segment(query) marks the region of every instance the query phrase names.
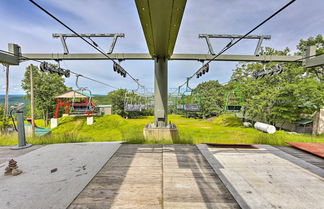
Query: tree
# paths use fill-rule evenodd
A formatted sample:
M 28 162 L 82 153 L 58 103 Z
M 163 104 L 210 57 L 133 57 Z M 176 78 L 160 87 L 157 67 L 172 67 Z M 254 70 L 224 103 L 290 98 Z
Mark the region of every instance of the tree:
M 70 89 L 64 84 L 64 79 L 56 74 L 50 74 L 46 72 L 41 72 L 37 66 L 31 65 L 26 69 L 22 82 L 22 87 L 28 95 L 26 96 L 30 99 L 30 68 L 32 68 L 33 74 L 34 86 L 35 104 L 36 118 L 40 118 L 44 119 L 45 125 L 48 125 L 49 119 L 53 116 L 55 108 L 56 102 L 55 96 L 64 93 Z
M 113 114 L 117 114 L 123 117 L 126 117 L 127 115 L 128 114 L 124 111 L 125 95 L 127 91 L 126 89 L 119 89 L 114 91 L 113 91 L 109 93 L 108 94 L 106 97 L 107 99 L 105 100 L 109 102 L 108 103 L 112 105 L 112 108 Z
M 119 89 L 108 93 L 105 100 L 108 104 L 112 104 L 112 108 L 113 114 L 117 114 L 123 117 L 134 118 L 138 117 L 139 116 L 149 115 L 153 115 L 153 109 L 151 108 L 149 108 L 145 110 L 140 111 L 128 112 L 124 110 L 125 102 L 125 95 L 127 92 L 127 90 L 125 89 Z M 138 97 L 135 93 L 131 94 L 128 93 L 128 96 L 134 100 L 135 96 L 138 101 Z M 145 104 L 145 98 L 142 98 L 142 102 L 141 103 Z
M 258 63 L 251 63 L 249 64 L 242 64 L 237 67 L 232 76 L 232 81 L 228 84 L 232 86 L 236 83 L 240 83 L 243 94 L 245 98 L 245 110 L 250 117 L 270 123 L 281 122 L 292 122 L 298 120 L 300 117 L 301 113 L 312 113 L 320 108 L 324 105 L 324 84 L 321 79 L 318 72 L 314 73 L 314 69 L 309 70 L 304 68 L 301 63 L 280 63 L 284 70 L 280 75 L 269 76 L 264 76 L 263 78 L 255 79 L 251 76 L 254 71 L 262 71 L 264 66 L 267 70 L 268 69 L 279 63 L 268 63 L 263 65 Z M 323 39 L 320 35 L 315 38 L 310 38 L 306 41 L 301 40 L 297 48 L 301 50 L 307 48 L 304 46 L 316 44 L 320 52 L 323 47 Z M 273 55 L 289 55 L 289 50 L 287 47 L 284 51 L 280 51 L 266 47 L 262 54 Z M 296 54 L 300 54 L 303 52 L 299 52 Z
M 200 118 L 205 118 L 220 115 L 223 110 L 224 102 L 224 95 L 225 93 L 224 88 L 218 81 L 212 80 L 210 81 L 204 82 L 199 84 L 195 89 L 195 90 L 199 92 L 201 97 L 201 110 L 198 112 L 193 115 Z

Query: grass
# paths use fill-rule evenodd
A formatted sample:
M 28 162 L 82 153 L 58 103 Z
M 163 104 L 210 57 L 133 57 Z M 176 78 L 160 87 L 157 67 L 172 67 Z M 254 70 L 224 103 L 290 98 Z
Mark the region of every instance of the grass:
M 52 136 L 44 137 L 39 137 L 29 138 L 28 142 L 34 144 L 46 144 L 57 143 L 80 142 L 113 141 L 126 141 L 129 143 L 152 144 L 186 144 L 209 143 L 251 143 L 277 145 L 286 145 L 285 142 L 324 142 L 324 135 L 315 137 L 306 134 L 302 135 L 289 134 L 283 131 L 278 131 L 272 135 L 260 132 L 252 128 L 246 128 L 242 126 L 242 122 L 238 118 L 228 114 L 206 120 L 186 118 L 178 115 L 170 115 L 169 120 L 177 125 L 179 133 L 179 139 L 173 141 L 169 140 L 155 141 L 157 140 L 145 140 L 143 134 L 143 129 L 146 124 L 153 122 L 152 116 L 135 119 L 125 119 L 117 115 L 104 116 L 100 117 L 95 117 L 95 123 L 90 126 L 86 125 L 86 118 L 74 117 L 65 117 L 60 119 L 60 125 L 53 130 Z M 17 136 L 8 136 L 0 135 L 0 145 L 13 145 L 17 143 Z M 37 125 L 42 126 L 42 121 L 36 121 Z

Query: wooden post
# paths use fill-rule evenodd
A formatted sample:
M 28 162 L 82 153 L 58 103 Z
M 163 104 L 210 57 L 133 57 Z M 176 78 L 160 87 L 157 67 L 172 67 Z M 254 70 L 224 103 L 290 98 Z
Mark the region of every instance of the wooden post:
M 6 87 L 5 98 L 4 113 L 5 117 L 8 117 L 9 109 L 9 94 L 8 96 L 9 92 L 9 65 L 4 65 L 6 68 Z
M 33 66 L 31 65 L 29 66 L 30 72 L 30 88 L 31 104 L 31 113 L 32 129 L 32 134 L 34 137 L 35 132 L 35 128 L 34 113 L 34 89 L 33 72 Z

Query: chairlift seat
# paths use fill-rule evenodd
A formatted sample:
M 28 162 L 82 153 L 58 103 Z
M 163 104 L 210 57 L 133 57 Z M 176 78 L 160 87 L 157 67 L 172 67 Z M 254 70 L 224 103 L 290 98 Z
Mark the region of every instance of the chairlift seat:
M 184 109 L 184 105 L 177 105 L 177 109 L 179 110 L 183 110 Z
M 85 105 L 73 105 L 72 108 L 73 112 L 87 112 L 92 111 L 91 107 L 90 109 L 89 106 Z
M 199 105 L 197 104 L 186 104 L 184 107 L 185 110 L 189 112 L 196 112 L 200 111 Z
M 146 105 L 140 104 L 127 104 L 125 107 L 125 111 L 128 111 L 133 112 L 145 110 L 147 109 Z
M 226 107 L 228 108 L 225 110 L 229 111 L 238 112 L 241 110 L 242 106 L 236 105 L 231 105 Z

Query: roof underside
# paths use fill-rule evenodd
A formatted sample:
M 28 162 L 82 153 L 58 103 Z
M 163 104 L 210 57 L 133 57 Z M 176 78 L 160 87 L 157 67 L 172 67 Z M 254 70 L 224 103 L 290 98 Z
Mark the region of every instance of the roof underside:
M 157 57 L 170 57 L 173 53 L 174 48 L 186 4 L 186 0 L 164 0 L 160 1 L 156 0 L 135 0 L 144 33 L 149 51 L 152 56 Z
M 87 98 L 92 96 L 87 92 L 75 91 L 70 91 L 68 92 L 63 94 L 56 97 L 57 98 Z

